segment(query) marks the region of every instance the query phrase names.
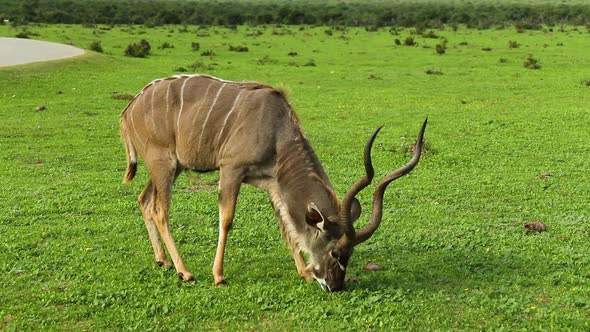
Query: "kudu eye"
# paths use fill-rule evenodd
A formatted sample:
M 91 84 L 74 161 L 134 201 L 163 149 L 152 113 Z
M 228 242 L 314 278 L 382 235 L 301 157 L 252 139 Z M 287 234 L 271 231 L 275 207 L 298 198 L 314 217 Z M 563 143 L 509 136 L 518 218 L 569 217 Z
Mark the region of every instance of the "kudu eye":
M 333 250 L 332 250 L 329 252 L 331 257 L 337 260 L 339 259 L 339 254 L 337 253 Z

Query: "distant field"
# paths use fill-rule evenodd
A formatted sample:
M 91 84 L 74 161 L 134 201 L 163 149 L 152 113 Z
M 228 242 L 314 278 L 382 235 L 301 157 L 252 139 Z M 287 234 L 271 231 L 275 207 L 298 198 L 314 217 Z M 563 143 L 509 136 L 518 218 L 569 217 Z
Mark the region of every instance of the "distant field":
M 65 43 L 84 48 L 99 40 L 104 51 L 68 60 L 0 69 L 0 287 L 0 330 L 172 330 L 253 331 L 476 330 L 588 331 L 590 327 L 590 233 L 589 222 L 590 166 L 590 46 L 587 28 L 565 27 L 518 33 L 514 29 L 426 31 L 421 37 L 406 29 L 335 29 L 327 27 L 240 27 L 236 29 L 171 26 L 150 29 L 138 26 L 84 28 L 78 25 L 28 26 L 32 38 Z M 176 184 L 171 217 L 176 243 L 197 281 L 189 283 L 179 281 L 174 272 L 157 268 L 136 201 L 148 175 L 142 164 L 132 186 L 120 184 L 127 161 L 119 137 L 119 114 L 126 104 L 125 95 L 134 95 L 150 80 L 183 72 L 205 73 L 231 80 L 256 80 L 273 85 L 283 84 L 292 91 L 291 101 L 339 196 L 362 174 L 362 146 L 376 126 L 384 125 L 373 152 L 377 177 L 405 163 L 421 122 L 428 116 L 427 151 L 413 174 L 394 183 L 386 193 L 383 224 L 372 239 L 357 248 L 348 269 L 351 278 L 344 293 L 324 293 L 317 284 L 300 281 L 265 193 L 247 186 L 242 191 L 226 257 L 227 288 L 215 288 L 210 272 L 217 240 L 217 174 L 181 176 Z M 144 37 L 151 45 L 151 55 L 142 59 L 122 56 L 126 48 Z M 549 230 L 539 234 L 525 234 L 523 223 L 542 220 Z M 358 197 L 368 212 L 372 193 L 369 188 Z M 2 25 L 0 36 L 12 37 L 22 30 Z M 532 56 L 541 69 L 526 69 L 522 63 Z M 362 270 L 370 261 L 384 267 L 379 271 Z M 446 39 L 446 54 L 438 55 L 435 47 Z M 248 52 L 229 51 L 230 46 L 247 46 Z M 415 46 L 403 46 L 408 37 L 414 37 Z M 191 43 L 199 43 L 200 49 L 193 52 Z

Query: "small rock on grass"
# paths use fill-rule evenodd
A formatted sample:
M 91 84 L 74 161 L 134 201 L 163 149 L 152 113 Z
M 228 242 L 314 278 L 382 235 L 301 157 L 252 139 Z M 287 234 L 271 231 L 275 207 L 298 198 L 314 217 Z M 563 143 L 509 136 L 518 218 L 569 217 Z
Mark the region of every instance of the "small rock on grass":
M 547 230 L 547 229 L 546 225 L 543 222 L 539 221 L 535 221 L 531 222 L 524 224 L 524 228 L 525 228 L 527 232 L 543 232 Z
M 369 271 L 378 271 L 384 269 L 381 266 L 375 263 L 368 263 L 364 268 L 364 270 Z

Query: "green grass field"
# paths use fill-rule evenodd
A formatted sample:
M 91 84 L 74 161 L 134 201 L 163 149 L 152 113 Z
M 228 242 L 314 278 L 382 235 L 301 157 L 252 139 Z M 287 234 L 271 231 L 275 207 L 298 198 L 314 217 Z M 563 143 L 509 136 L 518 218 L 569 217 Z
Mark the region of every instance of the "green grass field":
M 589 34 L 585 28 L 517 33 L 514 29 L 433 31 L 448 40 L 445 55 L 436 55 L 437 40 L 415 36 L 418 46 L 395 45 L 396 37 L 403 43 L 410 30 L 368 32 L 363 29 L 332 30 L 326 27 L 239 27 L 237 31 L 222 28 L 172 27 L 148 29 L 143 27 L 85 28 L 78 26 L 29 26 L 34 38 L 71 44 L 82 48 L 99 39 L 105 51 L 67 60 L 0 69 L 0 331 L 46 330 L 235 331 L 483 330 L 590 331 L 590 174 L 590 56 Z M 328 293 L 299 279 L 265 193 L 251 187 L 243 187 L 227 251 L 225 273 L 229 287 L 214 287 L 211 270 L 217 239 L 217 174 L 181 176 L 176 184 L 171 216 L 176 243 L 197 281 L 182 283 L 172 270 L 157 268 L 136 200 L 148 176 L 143 164 L 131 186 L 121 184 L 126 162 L 119 136 L 119 114 L 128 101 L 112 98 L 122 94 L 135 94 L 150 80 L 179 73 L 179 67 L 232 80 L 256 80 L 273 85 L 283 84 L 292 91 L 291 101 L 339 196 L 362 174 L 362 148 L 375 127 L 385 125 L 372 151 L 377 178 L 410 159 L 406 149 L 414 140 L 422 121 L 428 115 L 427 152 L 412 174 L 393 183 L 386 193 L 383 224 L 372 239 L 357 248 L 347 271 L 351 278 L 344 292 Z M 151 43 L 152 55 L 143 59 L 122 56 L 126 46 L 143 38 Z M 538 220 L 547 224 L 548 232 L 526 234 L 522 224 Z M 358 195 L 366 211 L 370 210 L 372 187 Z M 525 69 L 523 63 L 529 54 L 539 61 L 540 70 Z M 0 25 L 0 36 L 13 36 L 21 30 Z M 370 261 L 384 268 L 378 272 L 362 270 Z M 229 46 L 248 46 L 248 52 L 229 52 Z M 200 42 L 200 51 L 192 51 L 191 42 Z M 166 41 L 175 48 L 158 49 Z M 521 45 L 509 49 L 509 40 Z M 215 56 L 200 56 L 209 49 Z

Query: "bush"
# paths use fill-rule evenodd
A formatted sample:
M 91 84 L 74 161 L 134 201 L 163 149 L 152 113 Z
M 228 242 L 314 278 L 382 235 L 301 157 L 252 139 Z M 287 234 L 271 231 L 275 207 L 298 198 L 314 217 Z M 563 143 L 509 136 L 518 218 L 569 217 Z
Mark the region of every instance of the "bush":
M 171 44 L 167 42 L 165 42 L 160 46 L 157 48 L 162 49 L 167 49 L 174 48 L 174 45 Z
M 200 43 L 196 42 L 192 42 L 191 46 L 193 51 L 199 51 L 200 49 Z
M 532 69 L 535 70 L 541 69 L 541 67 L 539 63 L 538 65 L 538 60 L 533 58 L 533 54 L 529 54 L 525 60 L 523 64 L 524 67 L 528 69 Z
M 582 81 L 582 84 L 588 87 L 590 87 L 590 79 L 588 80 L 586 80 Z
M 17 38 L 25 39 L 29 39 L 31 35 L 32 34 L 28 31 L 23 31 L 18 33 L 14 36 Z
M 395 45 L 397 45 L 397 46 L 401 45 L 401 43 L 400 39 L 396 38 L 394 41 Z
M 293 57 L 298 55 L 298 53 L 296 52 L 292 52 L 294 51 L 290 52 L 289 51 L 288 56 L 289 56 Z
M 112 100 L 113 99 L 118 100 L 127 100 L 129 101 L 133 99 L 134 97 L 134 95 L 122 93 L 116 93 L 116 92 L 111 95 Z
M 213 64 L 206 64 L 200 61 L 195 61 L 195 62 L 191 64 L 188 66 L 191 71 L 196 72 L 194 71 L 205 70 L 209 70 L 207 71 L 213 70 L 215 69 Z
M 247 52 L 249 51 L 248 47 L 244 46 L 234 46 L 230 45 L 229 47 L 229 51 L 240 52 Z
M 440 37 L 432 30 L 431 30 L 427 33 L 422 34 L 423 37 L 426 38 L 434 39 L 438 39 Z
M 521 45 L 515 41 L 510 40 L 508 43 L 509 48 L 512 49 L 517 48 Z
M 410 36 L 408 36 L 404 41 L 404 45 L 407 46 L 416 46 L 417 44 L 414 40 L 414 38 Z
M 260 59 L 259 59 L 255 62 L 259 65 L 274 64 L 275 64 L 279 61 L 272 59 L 267 55 L 264 58 Z
M 89 45 L 89 49 L 92 51 L 100 53 L 103 53 L 103 49 L 100 41 L 94 41 Z
M 447 40 L 443 38 L 441 43 L 436 45 L 436 53 L 440 55 L 441 55 L 445 54 L 447 47 Z
M 315 61 L 312 59 L 310 60 L 303 65 L 303 66 L 307 66 L 314 67 L 316 66 Z
M 143 58 L 150 54 L 151 47 L 148 41 L 144 39 L 142 39 L 138 44 L 132 43 L 134 44 L 129 44 L 126 50 L 125 49 L 125 54 L 126 56 Z
M 207 50 L 203 52 L 199 55 L 204 56 L 208 56 L 212 57 L 216 55 L 213 51 L 209 50 Z
M 428 75 L 443 75 L 443 72 L 439 70 L 438 70 L 429 69 L 424 72 Z

